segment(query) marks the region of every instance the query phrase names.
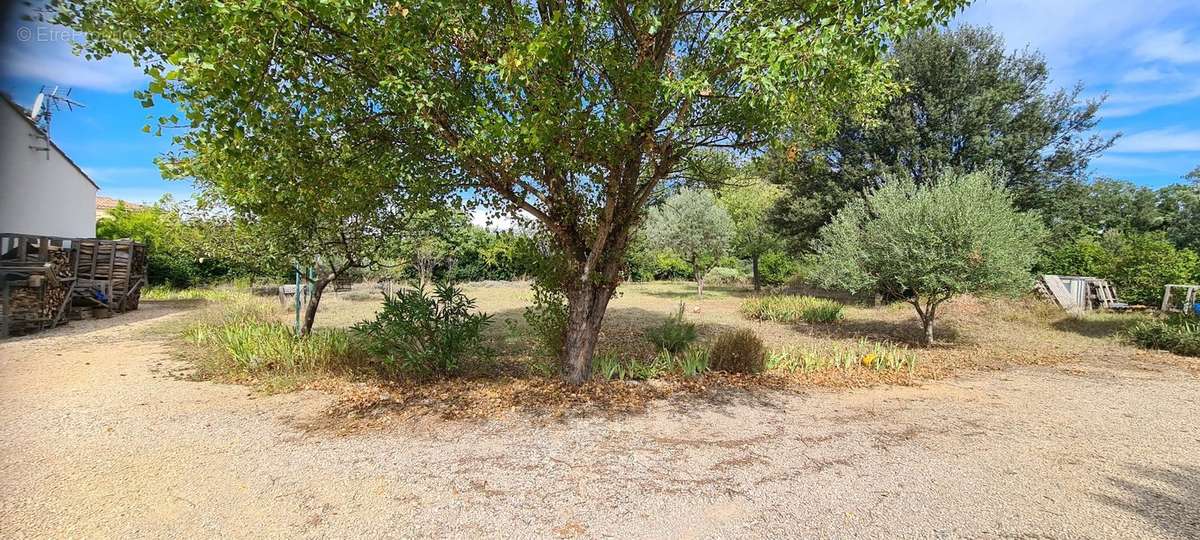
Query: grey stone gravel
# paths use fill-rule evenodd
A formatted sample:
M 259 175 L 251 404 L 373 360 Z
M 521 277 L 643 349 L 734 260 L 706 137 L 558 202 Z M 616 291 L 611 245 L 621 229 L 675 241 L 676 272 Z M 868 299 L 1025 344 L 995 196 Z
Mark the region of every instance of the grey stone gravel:
M 329 406 L 329 397 L 313 392 L 261 398 L 243 387 L 175 379 L 165 344 L 135 330 L 171 313 L 163 307 L 137 318 L 0 343 L 0 537 L 279 537 L 667 537 L 1124 538 L 1200 538 L 1200 379 L 1174 368 L 1114 356 L 1070 365 L 980 373 L 917 387 L 799 393 L 727 393 L 705 400 L 665 401 L 644 414 L 556 421 L 524 417 L 468 422 L 405 420 L 385 428 L 346 436 L 305 429 Z

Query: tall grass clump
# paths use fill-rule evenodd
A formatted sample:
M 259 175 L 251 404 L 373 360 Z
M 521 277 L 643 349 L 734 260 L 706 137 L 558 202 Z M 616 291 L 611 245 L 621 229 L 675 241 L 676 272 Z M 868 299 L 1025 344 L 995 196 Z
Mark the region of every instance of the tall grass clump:
M 893 344 L 874 342 L 862 339 L 850 345 L 838 345 L 827 348 L 806 347 L 772 351 L 767 358 L 767 369 L 794 372 L 811 372 L 826 369 L 839 369 L 846 370 L 862 368 L 878 371 L 891 371 L 906 370 L 910 372 L 915 368 L 918 360 L 916 354 L 905 348 Z
M 151 301 L 199 300 L 212 301 L 229 301 L 245 295 L 235 289 L 227 287 L 196 287 L 179 289 L 163 286 L 150 286 L 143 289 L 141 293 L 141 299 Z
M 658 348 L 674 354 L 682 351 L 695 341 L 698 336 L 695 324 L 686 321 L 684 317 L 685 305 L 681 303 L 677 312 L 666 320 L 660 326 L 648 328 L 645 332 L 646 338 Z
M 352 364 L 365 359 L 366 355 L 353 341 L 345 330 L 337 329 L 318 329 L 306 338 L 298 339 L 291 327 L 280 320 L 276 311 L 270 303 L 254 301 L 239 301 L 215 306 L 184 330 L 183 339 L 197 348 L 196 361 L 202 373 L 209 376 L 233 377 L 267 375 L 292 375 L 313 374 Z
M 1143 348 L 1166 350 L 1180 355 L 1200 357 L 1200 318 L 1190 316 L 1174 315 L 1166 319 L 1139 322 L 1130 329 L 1129 334 L 1133 342 Z
M 807 296 L 785 295 L 768 295 L 750 298 L 743 302 L 740 309 L 745 317 L 752 320 L 762 320 L 786 323 L 833 323 L 843 319 L 843 305 L 835 301 Z

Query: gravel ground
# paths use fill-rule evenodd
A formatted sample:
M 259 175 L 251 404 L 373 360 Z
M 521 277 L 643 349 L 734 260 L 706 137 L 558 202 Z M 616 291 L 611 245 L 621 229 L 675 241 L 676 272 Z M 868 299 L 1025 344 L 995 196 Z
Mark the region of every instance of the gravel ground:
M 730 392 L 705 400 L 665 401 L 644 414 L 554 421 L 525 417 L 479 422 L 407 420 L 383 429 L 340 436 L 316 429 L 331 399 L 314 391 L 261 398 L 243 387 L 181 380 L 163 342 L 137 329 L 177 315 L 170 307 L 150 304 L 135 314 L 0 343 L 0 537 L 63 537 L 881 537 L 1200 538 L 1200 379 L 1174 368 L 1119 355 L 1073 364 L 982 373 L 924 386 L 794 394 Z

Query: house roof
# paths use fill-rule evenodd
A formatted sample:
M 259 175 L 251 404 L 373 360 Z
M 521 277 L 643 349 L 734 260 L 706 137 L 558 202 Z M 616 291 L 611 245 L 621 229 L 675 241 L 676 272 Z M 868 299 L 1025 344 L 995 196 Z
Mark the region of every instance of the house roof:
M 99 185 L 61 149 L 53 141 L 33 120 L 29 118 L 28 113 L 25 109 L 16 103 L 7 95 L 0 93 L 0 98 L 16 112 L 33 129 L 44 136 L 49 146 L 61 156 L 73 167 L 79 172 L 81 176 L 89 182 L 94 187 L 99 190 Z
M 106 212 L 111 210 L 116 207 L 119 203 L 124 203 L 125 207 L 131 209 L 139 209 L 143 207 L 143 205 L 110 197 L 97 195 L 96 200 L 96 212 Z

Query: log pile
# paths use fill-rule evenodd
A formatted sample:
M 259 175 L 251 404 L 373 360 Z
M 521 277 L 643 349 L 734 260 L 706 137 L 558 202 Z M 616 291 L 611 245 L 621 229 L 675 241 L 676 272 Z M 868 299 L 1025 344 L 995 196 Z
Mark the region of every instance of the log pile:
M 61 319 L 62 311 L 67 308 L 67 302 L 71 293 L 74 277 L 71 273 L 70 256 L 68 252 L 56 248 L 51 253 L 48 261 L 39 268 L 27 268 L 21 273 L 26 274 L 24 279 L 13 279 L 8 282 L 7 312 L 8 316 L 8 331 L 12 334 L 22 334 L 54 326 Z

